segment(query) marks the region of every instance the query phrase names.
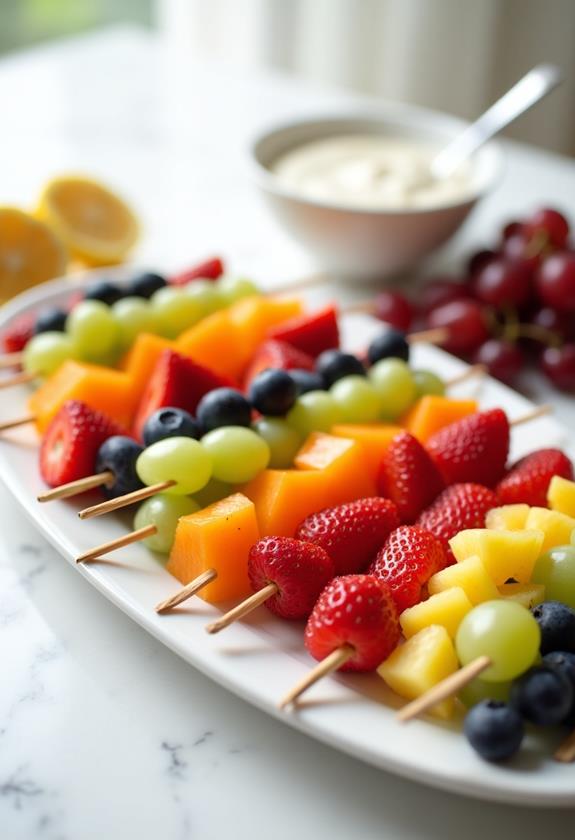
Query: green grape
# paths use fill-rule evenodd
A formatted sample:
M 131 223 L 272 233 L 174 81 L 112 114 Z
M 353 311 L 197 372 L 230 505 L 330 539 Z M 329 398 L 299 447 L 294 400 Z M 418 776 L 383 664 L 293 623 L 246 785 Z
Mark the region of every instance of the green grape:
M 470 708 L 483 700 L 494 700 L 504 702 L 508 702 L 511 686 L 511 681 L 499 682 L 489 682 L 485 681 L 480 678 L 476 678 L 462 688 L 456 697 L 467 707 Z
M 488 682 L 503 682 L 516 678 L 532 665 L 538 654 L 540 642 L 540 632 L 538 624 L 530 611 L 516 602 L 501 600 L 485 602 L 475 607 L 463 618 L 456 635 L 456 649 L 460 662 L 465 666 L 480 656 L 487 655 L 493 662 L 481 675 L 481 679 Z
M 418 398 L 427 395 L 444 396 L 446 390 L 444 382 L 440 377 L 431 371 L 425 370 L 417 370 L 413 372 L 413 377 L 415 384 Z
M 151 525 L 155 525 L 158 532 L 142 541 L 152 551 L 166 554 L 170 552 L 174 539 L 176 528 L 179 518 L 196 512 L 201 508 L 194 500 L 187 496 L 171 496 L 164 494 L 159 494 L 144 501 L 139 508 L 134 518 L 134 529 L 139 529 Z
M 179 288 L 167 286 L 155 292 L 149 300 L 157 321 L 160 334 L 168 338 L 176 338 L 185 330 L 199 321 L 203 316 L 202 308 L 198 299 L 191 296 Z
M 74 307 L 68 316 L 66 323 L 66 331 L 77 346 L 81 358 L 88 361 L 97 362 L 113 358 L 120 348 L 120 327 L 110 307 L 101 301 L 93 300 L 83 300 Z
M 224 276 L 217 281 L 218 290 L 224 302 L 224 305 L 229 305 L 243 298 L 260 294 L 260 290 L 254 282 L 246 278 L 230 276 Z
M 392 421 L 398 419 L 413 403 L 417 397 L 417 391 L 414 379 L 407 363 L 397 358 L 387 358 L 378 362 L 370 368 L 368 375 L 370 380 L 379 394 L 383 402 L 382 415 L 384 419 Z
M 575 610 L 575 546 L 565 545 L 555 547 L 542 554 L 536 561 L 531 580 L 535 583 L 545 584 L 545 596 L 547 600 L 559 600 Z
M 205 487 L 194 493 L 194 499 L 202 509 L 230 495 L 230 488 L 229 484 L 221 481 L 212 477 Z
M 132 345 L 139 334 L 144 333 L 157 333 L 159 327 L 157 318 L 149 302 L 142 298 L 133 296 L 121 299 L 112 305 L 112 311 L 120 327 L 120 343 L 123 350 L 127 349 Z
M 216 479 L 233 484 L 240 484 L 249 481 L 266 468 L 270 458 L 270 449 L 266 441 L 251 429 L 239 426 L 228 426 L 215 429 L 203 436 L 201 443 L 211 459 L 213 464 L 213 474 Z
M 326 391 L 310 391 L 298 397 L 295 404 L 286 417 L 288 424 L 297 430 L 304 440 L 312 431 L 329 432 L 334 424 L 338 423 L 341 419 L 340 411 L 333 397 Z
M 192 494 L 203 488 L 208 482 L 212 473 L 212 465 L 210 456 L 205 448 L 195 439 L 184 437 L 174 437 L 161 440 L 146 448 L 139 456 L 136 463 L 136 471 L 141 481 L 148 486 L 173 479 L 177 483 L 164 492 L 172 495 L 187 495 Z
M 266 441 L 270 449 L 270 455 L 269 468 L 284 469 L 292 466 L 294 457 L 301 446 L 302 439 L 297 430 L 289 425 L 285 420 L 273 417 L 260 417 L 253 425 L 254 430 Z
M 25 346 L 23 358 L 23 367 L 26 372 L 37 376 L 46 377 L 50 375 L 64 362 L 77 356 L 77 349 L 73 340 L 65 333 L 54 331 L 48 331 L 34 336 Z
M 373 384 L 366 377 L 359 375 L 351 375 L 342 378 L 334 383 L 330 390 L 331 395 L 339 409 L 341 417 L 344 422 L 368 423 L 377 420 L 381 415 L 383 408 L 383 400 Z
M 193 299 L 196 304 L 199 308 L 202 317 L 209 315 L 221 308 L 225 305 L 222 295 L 220 293 L 216 282 L 207 280 L 198 279 L 191 282 L 183 287 L 183 291 L 185 295 Z

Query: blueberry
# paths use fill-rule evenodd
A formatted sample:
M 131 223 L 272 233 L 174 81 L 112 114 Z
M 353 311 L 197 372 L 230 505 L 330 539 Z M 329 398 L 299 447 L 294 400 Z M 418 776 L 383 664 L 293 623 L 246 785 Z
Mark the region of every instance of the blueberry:
M 549 664 L 535 665 L 513 682 L 511 689 L 510 702 L 524 718 L 540 726 L 552 726 L 560 723 L 565 719 L 571 710 L 573 702 L 573 688 L 567 676 Z
M 184 410 L 176 407 L 162 407 L 149 416 L 143 428 L 143 442 L 147 447 L 160 440 L 173 436 L 183 437 L 200 438 L 200 427 L 191 414 Z
M 392 357 L 402 359 L 407 362 L 409 359 L 409 345 L 403 332 L 393 328 L 389 328 L 373 339 L 368 348 L 368 359 L 371 365 L 383 359 Z
M 558 601 L 546 601 L 532 608 L 532 613 L 539 625 L 541 632 L 541 641 L 540 650 L 543 655 L 556 650 L 567 651 L 575 653 L 575 611 L 565 604 Z
M 481 757 L 489 761 L 501 761 L 509 758 L 515 754 L 520 747 L 524 734 L 524 725 L 520 715 L 514 708 L 500 701 L 490 700 L 484 700 L 473 707 L 466 716 L 464 723 L 464 732 L 470 744 Z
M 328 387 L 340 379 L 350 375 L 365 375 L 365 369 L 361 361 L 354 355 L 335 349 L 331 349 L 321 353 L 317 359 L 315 365 L 315 369 L 323 378 Z
M 34 332 L 36 334 L 44 332 L 54 331 L 61 332 L 65 331 L 65 325 L 68 314 L 65 310 L 55 307 L 50 307 L 43 310 L 37 317 Z
M 88 300 L 98 300 L 110 306 L 117 301 L 124 297 L 124 292 L 120 287 L 106 280 L 92 282 L 87 286 L 83 297 Z
M 143 451 L 143 447 L 131 438 L 119 435 L 108 438 L 101 446 L 97 454 L 95 471 L 98 473 L 110 470 L 114 476 L 113 484 L 109 487 L 104 486 L 103 491 L 107 498 L 114 498 L 144 487 L 136 472 L 135 466 L 137 458 Z
M 575 653 L 559 651 L 554 651 L 543 656 L 543 663 L 551 666 L 562 673 L 571 683 L 573 690 L 574 700 L 570 711 L 563 722 L 575 728 Z
M 156 273 L 148 272 L 135 277 L 128 286 L 126 290 L 126 295 L 145 298 L 149 299 L 157 291 L 167 285 L 164 277 Z
M 198 404 L 196 412 L 197 418 L 203 433 L 222 426 L 244 426 L 249 427 L 251 422 L 251 406 L 245 397 L 238 391 L 232 388 L 222 387 L 213 390 L 204 395 Z
M 253 407 L 263 415 L 274 416 L 285 416 L 294 404 L 297 396 L 297 388 L 294 381 L 287 371 L 279 369 L 266 369 L 257 375 L 251 382 L 248 397 Z
M 321 390 L 326 390 L 326 384 L 322 376 L 318 373 L 314 371 L 309 371 L 302 369 L 290 369 L 288 373 L 295 383 L 297 396 L 299 396 L 310 391 Z

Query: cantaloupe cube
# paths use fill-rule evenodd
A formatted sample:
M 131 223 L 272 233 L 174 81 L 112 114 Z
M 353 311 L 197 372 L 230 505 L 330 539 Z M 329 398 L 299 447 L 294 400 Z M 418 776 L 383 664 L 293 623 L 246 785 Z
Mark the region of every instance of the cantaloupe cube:
M 575 519 L 561 512 L 540 507 L 531 507 L 526 522 L 526 528 L 539 529 L 544 532 L 544 538 L 540 553 L 542 553 L 555 546 L 569 544 L 572 532 L 575 528 Z
M 240 377 L 251 356 L 250 348 L 246 347 L 242 339 L 242 333 L 230 318 L 227 310 L 220 310 L 203 319 L 180 335 L 175 343 L 175 350 L 216 372 L 237 381 Z
M 179 520 L 167 568 L 182 584 L 186 584 L 210 568 L 217 572 L 217 578 L 198 592 L 199 597 L 210 603 L 232 600 L 240 600 L 252 593 L 248 577 L 247 566 L 250 547 L 260 538 L 253 502 L 238 492 L 197 512 L 183 517 Z
M 473 605 L 461 587 L 454 587 L 430 596 L 427 600 L 405 610 L 400 614 L 400 623 L 405 637 L 410 638 L 424 628 L 433 625 L 439 625 L 445 628 L 450 637 L 454 638 L 460 623 L 466 614 L 472 609 Z
M 395 693 L 408 700 L 415 700 L 441 681 L 457 671 L 459 666 L 455 650 L 449 635 L 443 626 L 431 625 L 421 630 L 406 642 L 395 649 L 389 657 L 377 669 L 378 673 Z M 446 720 L 453 715 L 455 704 L 454 698 L 448 698 L 431 709 L 430 713 Z
M 506 505 L 492 509 L 487 513 L 485 522 L 488 529 L 519 530 L 523 529 L 530 509 L 528 504 L 519 503 L 515 504 Z
M 457 561 L 461 562 L 471 556 L 478 556 L 496 585 L 501 585 L 511 578 L 518 582 L 525 583 L 529 582 L 536 561 L 542 550 L 544 535 L 541 530 L 534 529 L 515 531 L 480 529 L 469 529 L 460 532 L 448 542 Z
M 445 397 L 433 395 L 426 395 L 418 400 L 403 418 L 402 425 L 414 436 L 424 444 L 435 432 L 448 425 L 476 412 L 478 408 L 477 402 L 473 400 L 456 400 Z
M 249 358 L 253 355 L 259 346 L 265 339 L 270 329 L 301 314 L 303 310 L 303 304 L 300 299 L 284 297 L 264 296 L 259 295 L 244 298 L 231 305 L 228 310 L 228 315 L 234 327 L 238 329 L 244 349 L 249 352 Z
M 366 466 L 373 478 L 376 478 L 382 459 L 394 437 L 404 430 L 398 426 L 376 423 L 372 424 L 338 424 L 332 427 L 331 434 L 336 436 L 354 440 L 361 446 L 365 456 Z
M 545 587 L 543 584 L 531 583 L 521 584 L 523 583 L 506 583 L 499 587 L 499 592 L 502 597 L 506 599 L 515 601 L 528 608 L 543 602 L 545 595 Z
M 174 342 L 157 335 L 146 333 L 140 333 L 131 347 L 120 363 L 120 368 L 129 375 L 138 394 L 141 394 L 149 379 L 150 375 L 163 351 L 174 346 Z
M 460 562 L 450 566 L 434 574 L 428 581 L 427 587 L 430 596 L 454 587 L 461 587 L 473 605 L 498 598 L 499 592 L 495 584 L 487 572 L 485 567 L 478 556 L 472 556 Z
M 560 476 L 554 476 L 551 481 L 548 488 L 547 495 L 548 504 L 551 509 L 575 518 L 575 482 L 566 479 Z
M 312 432 L 294 458 L 294 468 L 303 471 L 321 471 L 326 481 L 325 495 L 326 501 L 325 506 L 337 505 L 343 502 L 376 495 L 376 489 L 373 477 L 366 472 L 364 455 L 361 445 L 355 441 L 320 432 Z

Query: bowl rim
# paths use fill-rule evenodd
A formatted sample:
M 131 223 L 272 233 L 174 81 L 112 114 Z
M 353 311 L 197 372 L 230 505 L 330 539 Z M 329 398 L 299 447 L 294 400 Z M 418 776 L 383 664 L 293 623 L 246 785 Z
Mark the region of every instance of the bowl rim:
M 469 126 L 471 122 L 447 113 L 408 104 L 387 102 L 376 106 L 365 106 L 352 110 L 305 114 L 269 123 L 260 128 L 248 141 L 247 157 L 252 179 L 265 192 L 311 206 L 335 212 L 374 216 L 408 216 L 427 215 L 447 210 L 471 206 L 491 191 L 501 180 L 504 168 L 505 155 L 500 141 L 490 139 L 477 153 L 490 154 L 492 159 L 492 171 L 483 183 L 467 194 L 460 200 L 445 201 L 431 206 L 415 207 L 366 208 L 309 197 L 283 183 L 259 158 L 259 148 L 266 140 L 298 127 L 318 127 L 331 123 L 347 123 L 351 126 L 360 123 L 368 123 L 418 129 L 431 132 L 433 128 L 454 135 Z

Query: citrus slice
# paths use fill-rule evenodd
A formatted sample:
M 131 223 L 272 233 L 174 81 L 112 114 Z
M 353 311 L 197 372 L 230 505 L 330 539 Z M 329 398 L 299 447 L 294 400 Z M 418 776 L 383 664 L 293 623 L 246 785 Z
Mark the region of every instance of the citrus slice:
M 8 207 L 0 207 L 0 303 L 28 288 L 63 274 L 66 267 L 66 255 L 64 247 L 51 229 L 45 224 L 19 209 Z
M 45 187 L 41 196 L 37 216 L 47 222 L 62 239 L 73 257 L 93 266 L 114 264 L 123 261 L 137 240 L 139 233 L 139 224 L 134 214 L 124 201 L 103 185 L 93 180 L 80 176 L 63 176 L 51 180 Z

